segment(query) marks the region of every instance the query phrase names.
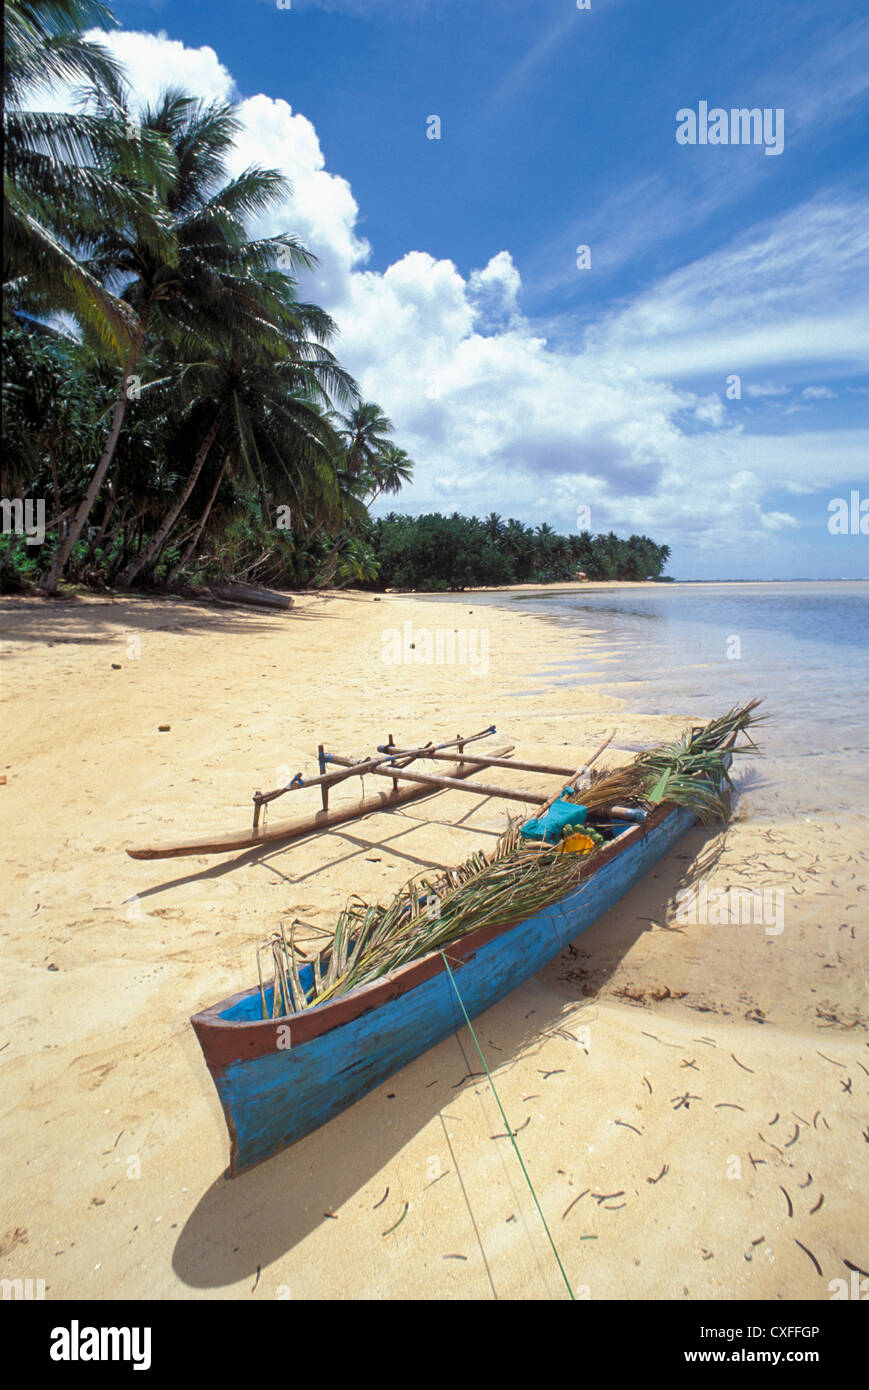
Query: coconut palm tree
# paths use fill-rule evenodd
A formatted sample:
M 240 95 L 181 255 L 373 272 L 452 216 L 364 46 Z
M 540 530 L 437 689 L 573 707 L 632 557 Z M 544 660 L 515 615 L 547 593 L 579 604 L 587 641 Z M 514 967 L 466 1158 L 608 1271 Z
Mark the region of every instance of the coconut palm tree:
M 3 80 L 5 100 L 19 104 L 31 89 L 59 83 L 85 82 L 100 83 L 107 87 L 118 86 L 119 66 L 104 47 L 83 38 L 84 31 L 94 28 L 107 29 L 119 27 L 108 7 L 96 0 L 9 0 L 4 9 L 5 67 Z
M 240 336 L 230 339 L 207 361 L 191 365 L 184 373 L 183 388 L 191 403 L 190 414 L 200 432 L 208 421 L 185 482 L 145 552 L 122 573 L 119 583 L 128 586 L 140 571 L 156 563 L 184 506 L 192 493 L 212 448 L 221 461 L 209 501 L 192 535 L 188 548 L 172 573 L 172 579 L 191 558 L 227 470 L 257 493 L 267 522 L 275 524 L 266 514 L 274 496 L 291 496 L 291 508 L 298 513 L 317 494 L 334 507 L 338 496 L 333 463 L 339 442 L 326 414 L 333 392 L 344 405 L 355 399 L 356 387 L 325 346 L 287 331 L 282 336 L 276 332 L 268 350 Z M 298 331 L 310 324 L 312 306 L 296 304 L 289 307 Z M 334 331 L 331 321 L 324 325 L 322 311 L 316 310 L 313 317 L 321 332 Z
M 359 583 L 370 583 L 377 579 L 379 567 L 374 551 L 367 542 L 358 537 L 348 537 L 340 553 L 335 571 L 335 578 L 339 586 L 355 581 Z
M 406 451 L 391 443 L 385 443 L 381 448 L 380 453 L 370 464 L 366 480 L 369 490 L 365 500 L 366 507 L 370 507 L 381 494 L 397 494 L 404 484 L 412 480 L 415 464 Z
M 371 472 L 373 465 L 390 441 L 387 437 L 393 430 L 392 422 L 383 414 L 380 406 L 373 402 L 360 402 L 349 414 L 337 416 L 346 448 L 346 468 L 357 477 L 366 471 Z
M 197 549 L 218 497 L 226 474 L 230 456 L 225 452 L 214 474 L 214 479 L 205 506 L 187 539 L 183 550 L 166 577 L 166 581 L 169 586 L 173 585 L 182 571 L 187 567 Z
M 489 514 L 484 524 L 486 536 L 489 543 L 493 546 L 497 547 L 504 534 L 504 527 L 503 518 L 498 514 L 493 512 Z
M 151 188 L 149 205 L 141 217 L 106 227 L 95 238 L 88 268 L 100 283 L 115 286 L 134 317 L 135 331 L 115 400 L 110 429 L 103 452 L 69 530 L 42 584 L 53 593 L 113 460 L 124 419 L 135 369 L 150 337 L 159 337 L 172 347 L 182 342 L 218 340 L 236 325 L 254 339 L 275 329 L 294 281 L 277 266 L 310 268 L 316 260 L 290 235 L 254 241 L 247 238 L 243 217 L 261 212 L 290 194 L 290 185 L 278 172 L 251 167 L 225 185 L 226 161 L 241 126 L 235 107 L 218 102 L 207 104 L 172 89 L 140 116 L 139 126 L 166 141 L 174 160 L 173 176 L 166 189 Z M 130 115 L 110 93 L 105 100 L 113 108 Z
M 542 572 L 544 576 L 548 575 L 556 534 L 551 526 L 544 522 L 537 527 L 534 533 L 535 554 L 538 570 Z
M 112 27 L 116 22 L 108 9 L 96 0 L 10 0 L 5 7 L 4 31 L 6 63 L 3 82 L 4 166 L 4 301 L 43 315 L 66 309 L 111 352 L 123 354 L 131 345 L 135 324 L 127 306 L 81 263 L 80 248 L 103 225 L 142 215 L 147 204 L 143 186 L 163 187 L 171 173 L 171 154 L 159 138 L 127 129 L 117 112 L 65 113 L 28 110 L 28 94 L 83 82 L 118 96 L 122 71 L 106 49 L 81 35 L 87 27 Z

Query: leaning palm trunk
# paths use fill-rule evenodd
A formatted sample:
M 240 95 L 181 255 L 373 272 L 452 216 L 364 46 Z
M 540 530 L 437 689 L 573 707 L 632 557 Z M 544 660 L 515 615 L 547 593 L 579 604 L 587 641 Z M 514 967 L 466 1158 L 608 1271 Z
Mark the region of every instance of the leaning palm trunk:
M 218 413 L 198 452 L 193 466 L 178 500 L 173 504 L 160 527 L 146 548 L 127 566 L 119 577 L 118 583 L 120 587 L 128 587 L 141 571 L 157 560 L 165 545 L 169 535 L 191 494 L 203 467 L 210 449 L 217 435 L 220 424 L 220 413 Z
M 186 567 L 196 548 L 218 494 L 227 466 L 226 457 L 219 470 L 210 496 L 201 516 L 194 529 L 192 535 L 182 556 L 170 572 L 167 581 L 170 586 L 176 581 L 178 575 Z
M 335 544 L 318 571 L 316 573 L 312 582 L 314 588 L 322 588 L 330 585 L 340 562 L 341 556 L 341 547 L 344 540 L 344 536 L 339 536 Z
M 337 551 L 333 549 L 324 566 L 316 573 L 312 582 L 314 588 L 322 588 L 329 587 L 336 571 L 339 561 L 339 557 Z
M 147 314 L 147 307 L 142 318 L 134 345 L 129 354 L 123 373 L 120 389 L 116 399 L 111 427 L 104 451 L 83 499 L 76 512 L 71 524 L 54 557 L 51 566 L 42 581 L 42 587 L 50 594 L 56 593 L 59 580 L 63 574 L 72 551 L 79 538 L 113 460 L 125 416 L 128 399 L 127 382 L 135 367 L 143 348 Z
M 91 540 L 85 555 L 83 564 L 88 564 L 95 554 L 106 532 L 117 505 L 118 497 L 111 495 L 101 525 Z

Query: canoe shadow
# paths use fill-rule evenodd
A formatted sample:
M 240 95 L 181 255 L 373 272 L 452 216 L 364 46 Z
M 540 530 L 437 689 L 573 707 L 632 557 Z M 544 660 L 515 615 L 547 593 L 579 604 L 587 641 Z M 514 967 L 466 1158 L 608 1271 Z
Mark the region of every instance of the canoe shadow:
M 418 1058 L 338 1116 L 279 1155 L 231 1181 L 223 1173 L 204 1193 L 180 1233 L 173 1254 L 173 1271 L 187 1286 L 200 1289 L 221 1288 L 251 1277 L 288 1253 L 360 1191 L 413 1139 L 455 1101 L 462 1089 L 485 1081 L 479 1057 L 466 1027 Z M 577 1005 L 590 1006 L 638 937 L 647 929 L 649 913 L 662 921 L 676 892 L 706 874 L 717 853 L 715 833 L 695 827 L 657 867 L 651 891 L 648 877 L 580 936 L 593 992 L 574 986 L 555 988 L 535 977 L 475 1019 L 475 1030 L 489 1064 L 500 1072 L 533 1059 L 559 1028 L 570 1029 L 566 1016 L 575 1015 Z M 555 959 L 570 964 L 570 946 Z

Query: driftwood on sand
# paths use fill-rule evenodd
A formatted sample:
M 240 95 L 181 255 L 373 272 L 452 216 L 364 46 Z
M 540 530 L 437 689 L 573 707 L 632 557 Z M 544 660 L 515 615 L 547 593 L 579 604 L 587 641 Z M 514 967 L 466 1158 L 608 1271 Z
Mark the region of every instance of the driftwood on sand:
M 190 596 L 201 599 L 211 599 L 224 604 L 249 606 L 286 611 L 293 607 L 295 601 L 291 595 L 240 582 L 225 582 L 194 586 L 179 585 L 173 590 L 184 596 Z

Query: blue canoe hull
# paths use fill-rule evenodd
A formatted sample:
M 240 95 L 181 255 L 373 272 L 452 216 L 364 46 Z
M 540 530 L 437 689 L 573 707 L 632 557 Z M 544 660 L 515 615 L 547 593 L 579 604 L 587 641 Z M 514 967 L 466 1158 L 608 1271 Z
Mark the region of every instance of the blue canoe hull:
M 426 1050 L 456 1031 L 463 1023 L 456 987 L 471 1018 L 493 1005 L 543 967 L 635 885 L 668 852 L 696 820 L 688 810 L 668 805 L 657 809 L 643 826 L 629 831 L 610 847 L 609 857 L 571 893 L 538 914 L 501 929 L 478 945 L 473 934 L 448 948 L 455 988 L 439 956 L 406 966 L 387 979 L 296 1016 L 263 1022 L 258 988 L 222 1002 L 192 1019 L 223 1106 L 231 1141 L 231 1177 L 272 1156 L 331 1119 Z

